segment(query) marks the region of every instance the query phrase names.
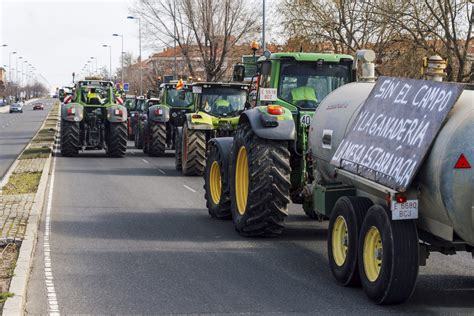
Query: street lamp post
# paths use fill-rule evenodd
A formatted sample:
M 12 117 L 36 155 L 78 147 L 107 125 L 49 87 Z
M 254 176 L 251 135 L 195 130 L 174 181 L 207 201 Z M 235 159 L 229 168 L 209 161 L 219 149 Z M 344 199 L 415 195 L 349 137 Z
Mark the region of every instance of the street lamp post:
M 143 95 L 143 83 L 142 62 L 142 58 L 141 47 L 142 49 L 141 42 L 141 19 L 137 17 L 132 16 L 128 16 L 127 19 L 134 19 L 138 20 L 139 24 L 139 67 L 140 85 L 140 95 Z
M 95 71 L 96 75 L 98 74 L 97 59 L 96 57 L 90 57 L 91 61 L 95 59 Z M 94 69 L 93 64 L 92 65 L 92 69 Z
M 19 73 L 18 63 L 18 59 L 23 59 L 23 57 L 21 56 L 18 57 L 17 55 L 16 62 L 16 70 L 15 79 L 17 80 L 15 80 L 18 85 L 19 83 L 19 77 L 18 73 Z
M 10 77 L 9 75 L 10 82 L 13 82 L 12 74 L 11 59 L 11 55 L 13 54 L 17 54 L 17 53 L 15 50 L 14 52 L 10 52 L 9 55 L 9 69 Z
M 3 44 L 1 45 L 2 49 L 3 47 L 7 47 L 9 45 L 5 44 Z M 3 60 L 3 49 L 2 51 L 2 56 L 1 56 Z
M 262 25 L 262 43 L 263 51 L 267 50 L 266 49 L 265 34 L 265 0 L 263 0 L 263 15 L 262 20 L 263 18 Z
M 121 81 L 123 86 L 124 80 L 124 72 L 123 57 L 124 59 L 123 53 L 124 55 L 123 46 L 123 35 L 118 34 L 114 33 L 113 36 L 117 36 L 121 37 Z
M 104 44 L 101 46 L 106 47 L 110 48 L 109 49 L 109 79 L 112 80 L 112 50 L 111 45 L 108 45 Z

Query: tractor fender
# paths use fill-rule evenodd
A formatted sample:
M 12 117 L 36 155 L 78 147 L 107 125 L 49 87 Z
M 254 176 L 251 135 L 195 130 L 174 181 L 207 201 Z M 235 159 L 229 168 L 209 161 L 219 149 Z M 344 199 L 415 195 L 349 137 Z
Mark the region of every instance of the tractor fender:
M 153 122 L 165 123 L 169 121 L 170 117 L 170 110 L 168 106 L 158 104 L 158 105 L 151 106 L 148 110 L 148 120 L 152 121 Z M 158 115 L 158 112 L 161 112 L 161 115 Z
M 78 103 L 68 103 L 63 105 L 61 108 L 61 118 L 66 121 L 74 122 L 78 122 L 82 121 L 83 118 L 84 106 Z
M 296 134 L 295 124 L 293 119 L 283 119 L 281 120 L 273 116 L 271 116 L 263 112 L 256 108 L 253 108 L 242 113 L 239 119 L 239 124 L 246 122 L 249 122 L 254 133 L 259 137 L 264 139 L 275 140 L 295 140 Z M 266 126 L 263 124 L 267 121 L 275 122 L 276 126 Z
M 197 113 L 190 113 L 186 114 L 186 125 L 188 129 L 201 130 L 211 130 L 213 129 L 213 125 L 211 124 L 209 124 L 203 120 L 201 121 L 200 119 L 196 120 L 200 122 L 201 123 L 194 123 L 193 120 L 192 116 Z
M 230 158 L 233 142 L 233 137 L 220 137 L 218 138 L 214 138 L 210 140 L 209 141 L 207 147 L 209 151 L 212 147 L 212 146 L 216 146 L 217 147 L 219 152 L 222 156 L 223 158 L 222 160 L 224 164 L 223 168 L 226 170 L 229 170 Z
M 107 120 L 111 123 L 115 123 L 126 122 L 127 120 L 127 110 L 125 106 L 121 105 L 113 105 L 107 108 Z

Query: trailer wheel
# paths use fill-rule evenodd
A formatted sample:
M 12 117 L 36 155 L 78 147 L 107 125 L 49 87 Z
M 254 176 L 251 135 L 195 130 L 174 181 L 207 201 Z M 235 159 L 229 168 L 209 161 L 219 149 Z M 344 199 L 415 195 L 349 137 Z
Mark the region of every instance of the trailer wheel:
M 286 141 L 277 141 L 262 139 L 255 135 L 249 123 L 242 123 L 238 128 L 235 134 L 232 149 L 230 167 L 230 178 L 231 208 L 234 225 L 237 231 L 243 236 L 270 236 L 282 234 L 284 220 L 287 215 L 287 205 L 290 201 L 290 154 L 288 150 Z
M 162 156 L 165 154 L 166 142 L 166 124 L 162 123 L 151 123 L 150 132 L 150 140 L 149 155 L 152 156 Z
M 109 128 L 109 132 L 107 136 L 108 141 L 107 146 L 107 155 L 111 157 L 122 157 L 125 155 L 127 146 L 127 128 L 125 123 L 111 123 Z
M 340 197 L 337 201 L 331 213 L 328 231 L 328 242 L 327 244 L 330 269 L 336 280 L 345 286 L 356 286 L 360 285 L 360 279 L 358 269 L 358 258 L 357 254 L 359 233 L 366 213 L 373 204 L 370 199 L 363 197 Z
M 175 131 L 175 138 L 174 142 L 175 152 L 175 167 L 177 171 L 182 171 L 182 127 L 177 127 Z
M 143 149 L 143 140 L 140 134 L 142 134 L 137 130 L 134 135 L 134 146 L 138 149 Z
M 189 129 L 185 126 L 183 129 L 182 150 L 182 171 L 184 175 L 189 176 L 194 175 L 203 176 L 206 163 L 206 135 L 204 131 Z
M 62 120 L 61 125 L 61 155 L 67 157 L 72 157 L 77 155 L 80 147 L 80 130 L 79 123 Z
M 228 176 L 229 160 L 229 154 L 221 151 L 219 146 L 210 142 L 206 163 L 206 168 L 204 176 L 205 184 L 204 184 L 206 204 L 211 217 L 221 219 L 231 219 L 230 202 L 229 175 Z
M 379 205 L 374 205 L 368 211 L 361 228 L 358 250 L 360 255 L 359 265 L 359 272 L 364 290 L 367 296 L 377 304 L 396 304 L 401 303 L 409 299 L 414 290 L 418 272 L 419 241 L 414 220 L 404 220 L 392 221 L 389 216 L 390 211 L 386 207 Z

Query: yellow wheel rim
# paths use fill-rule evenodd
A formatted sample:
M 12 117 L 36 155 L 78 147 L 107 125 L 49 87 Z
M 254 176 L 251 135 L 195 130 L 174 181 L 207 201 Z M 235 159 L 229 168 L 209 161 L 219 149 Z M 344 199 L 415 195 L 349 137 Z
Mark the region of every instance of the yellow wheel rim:
M 235 196 L 237 204 L 237 208 L 240 215 L 244 215 L 246 210 L 248 194 L 249 175 L 248 168 L 248 163 L 247 152 L 245 146 L 241 146 L 238 152 L 236 163 L 235 186 L 235 192 L 236 196 Z
M 364 239 L 363 256 L 363 260 L 365 273 L 367 277 L 370 282 L 374 282 L 379 276 L 382 264 L 383 251 L 383 247 L 380 232 L 376 227 L 372 226 L 367 232 Z
M 348 235 L 347 224 L 345 220 L 342 216 L 338 216 L 335 221 L 332 232 L 332 252 L 334 260 L 337 266 L 342 266 L 346 261 L 349 244 Z
M 222 185 L 221 178 L 220 167 L 217 161 L 213 161 L 213 162 L 210 169 L 210 191 L 212 200 L 215 205 L 219 204 L 221 196 L 221 191 Z

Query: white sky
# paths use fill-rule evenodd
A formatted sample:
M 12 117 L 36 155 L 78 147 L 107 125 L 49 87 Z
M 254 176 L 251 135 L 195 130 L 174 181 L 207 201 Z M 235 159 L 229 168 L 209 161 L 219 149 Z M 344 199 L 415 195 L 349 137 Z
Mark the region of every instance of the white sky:
M 0 0 L 0 45 L 7 43 L 8 47 L 1 47 L 0 66 L 9 65 L 9 53 L 15 51 L 35 67 L 40 74 L 45 77 L 53 89 L 70 83 L 72 79 L 72 72 L 79 73 L 91 56 L 96 57 L 98 61 L 98 68 L 104 66 L 109 67 L 109 49 L 101 46 L 104 44 L 112 45 L 112 69 L 118 68 L 121 48 L 121 37 L 112 37 L 113 33 L 124 34 L 124 51 L 133 53 L 134 58 L 138 56 L 139 49 L 138 32 L 138 21 L 125 18 L 129 15 L 129 9 L 133 4 L 135 0 L 48 0 Z M 146 51 L 142 42 L 142 54 L 145 59 L 151 53 Z M 11 55 L 12 67 L 15 68 L 16 55 Z

